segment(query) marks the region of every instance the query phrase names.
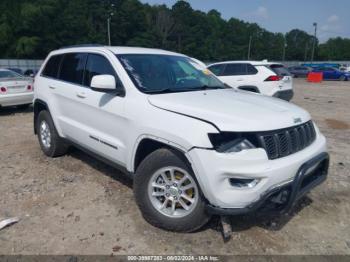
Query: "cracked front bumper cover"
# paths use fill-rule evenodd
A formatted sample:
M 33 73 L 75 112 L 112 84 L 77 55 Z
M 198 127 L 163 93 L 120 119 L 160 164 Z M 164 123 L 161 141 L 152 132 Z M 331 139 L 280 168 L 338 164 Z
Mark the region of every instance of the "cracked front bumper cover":
M 243 208 L 221 208 L 210 205 L 207 205 L 207 211 L 212 214 L 223 215 L 236 215 L 256 212 L 281 213 L 288 213 L 299 200 L 311 190 L 326 180 L 328 174 L 329 160 L 329 154 L 324 152 L 311 159 L 302 165 L 294 178 L 291 182 L 272 188 L 262 195 L 259 200 Z

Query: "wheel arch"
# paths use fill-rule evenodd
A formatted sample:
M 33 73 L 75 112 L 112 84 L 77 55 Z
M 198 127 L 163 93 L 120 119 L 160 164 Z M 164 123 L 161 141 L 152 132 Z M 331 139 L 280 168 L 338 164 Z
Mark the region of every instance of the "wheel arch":
M 156 150 L 162 148 L 167 148 L 173 150 L 180 155 L 186 161 L 190 164 L 190 162 L 187 158 L 185 154 L 186 154 L 187 150 L 183 147 L 182 146 L 167 140 L 157 137 L 145 135 L 140 137 L 137 141 L 133 151 L 132 158 L 130 162 L 130 168 L 131 172 L 135 172 L 142 161 L 150 154 Z
M 243 86 L 239 86 L 238 89 L 242 90 L 256 93 L 260 93 L 259 89 L 258 88 L 258 87 L 250 85 L 247 85 Z
M 36 121 L 38 116 L 41 111 L 45 110 L 49 111 L 49 109 L 47 103 L 39 99 L 36 99 L 34 102 L 33 106 L 34 108 L 33 127 L 34 125 L 34 134 L 37 134 L 36 125 Z

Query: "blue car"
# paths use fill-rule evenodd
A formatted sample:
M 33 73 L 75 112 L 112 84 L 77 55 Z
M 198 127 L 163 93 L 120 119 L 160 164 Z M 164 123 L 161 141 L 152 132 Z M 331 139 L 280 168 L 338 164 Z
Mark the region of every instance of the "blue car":
M 346 81 L 350 80 L 350 72 L 348 72 L 340 71 L 339 69 L 331 67 L 321 67 L 313 69 L 313 72 L 322 72 L 323 74 L 323 79 L 326 80 L 335 80 Z

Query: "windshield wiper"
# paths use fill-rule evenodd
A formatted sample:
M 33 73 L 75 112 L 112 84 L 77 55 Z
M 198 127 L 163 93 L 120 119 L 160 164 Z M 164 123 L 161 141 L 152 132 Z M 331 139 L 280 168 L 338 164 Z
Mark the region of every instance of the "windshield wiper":
M 182 90 L 178 90 L 170 88 L 163 88 L 165 89 L 151 90 L 143 90 L 144 93 L 151 94 L 169 93 L 170 92 L 179 92 L 179 91 L 181 92 Z
M 187 88 L 177 88 L 175 89 L 171 88 L 167 88 L 155 90 L 143 90 L 144 93 L 151 94 L 172 93 L 170 92 L 182 92 L 199 91 L 204 90 L 221 89 L 225 89 L 230 88 L 232 87 L 220 86 L 213 86 L 204 85 L 195 87 Z
M 216 89 L 225 89 L 229 87 L 223 86 L 213 86 L 204 85 L 197 87 L 191 89 L 195 90 L 199 90 L 197 89 L 201 90 L 205 90 Z

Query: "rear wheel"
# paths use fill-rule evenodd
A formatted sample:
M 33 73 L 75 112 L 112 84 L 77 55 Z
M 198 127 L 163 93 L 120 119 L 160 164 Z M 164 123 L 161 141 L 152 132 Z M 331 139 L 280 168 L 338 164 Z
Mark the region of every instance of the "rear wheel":
M 152 225 L 168 230 L 182 232 L 191 232 L 201 227 L 208 221 L 210 217 L 205 211 L 205 204 L 203 197 L 192 170 L 186 160 L 177 152 L 173 150 L 164 148 L 155 151 L 145 158 L 139 166 L 135 175 L 134 184 L 134 192 L 136 200 L 144 218 Z
M 37 135 L 42 150 L 47 156 L 51 157 L 55 157 L 63 155 L 67 152 L 68 146 L 62 138 L 60 138 L 55 127 L 51 116 L 48 111 L 44 110 L 39 113 L 36 124 Z
M 347 78 L 343 75 L 341 76 L 340 76 L 339 80 L 342 81 L 347 81 Z

